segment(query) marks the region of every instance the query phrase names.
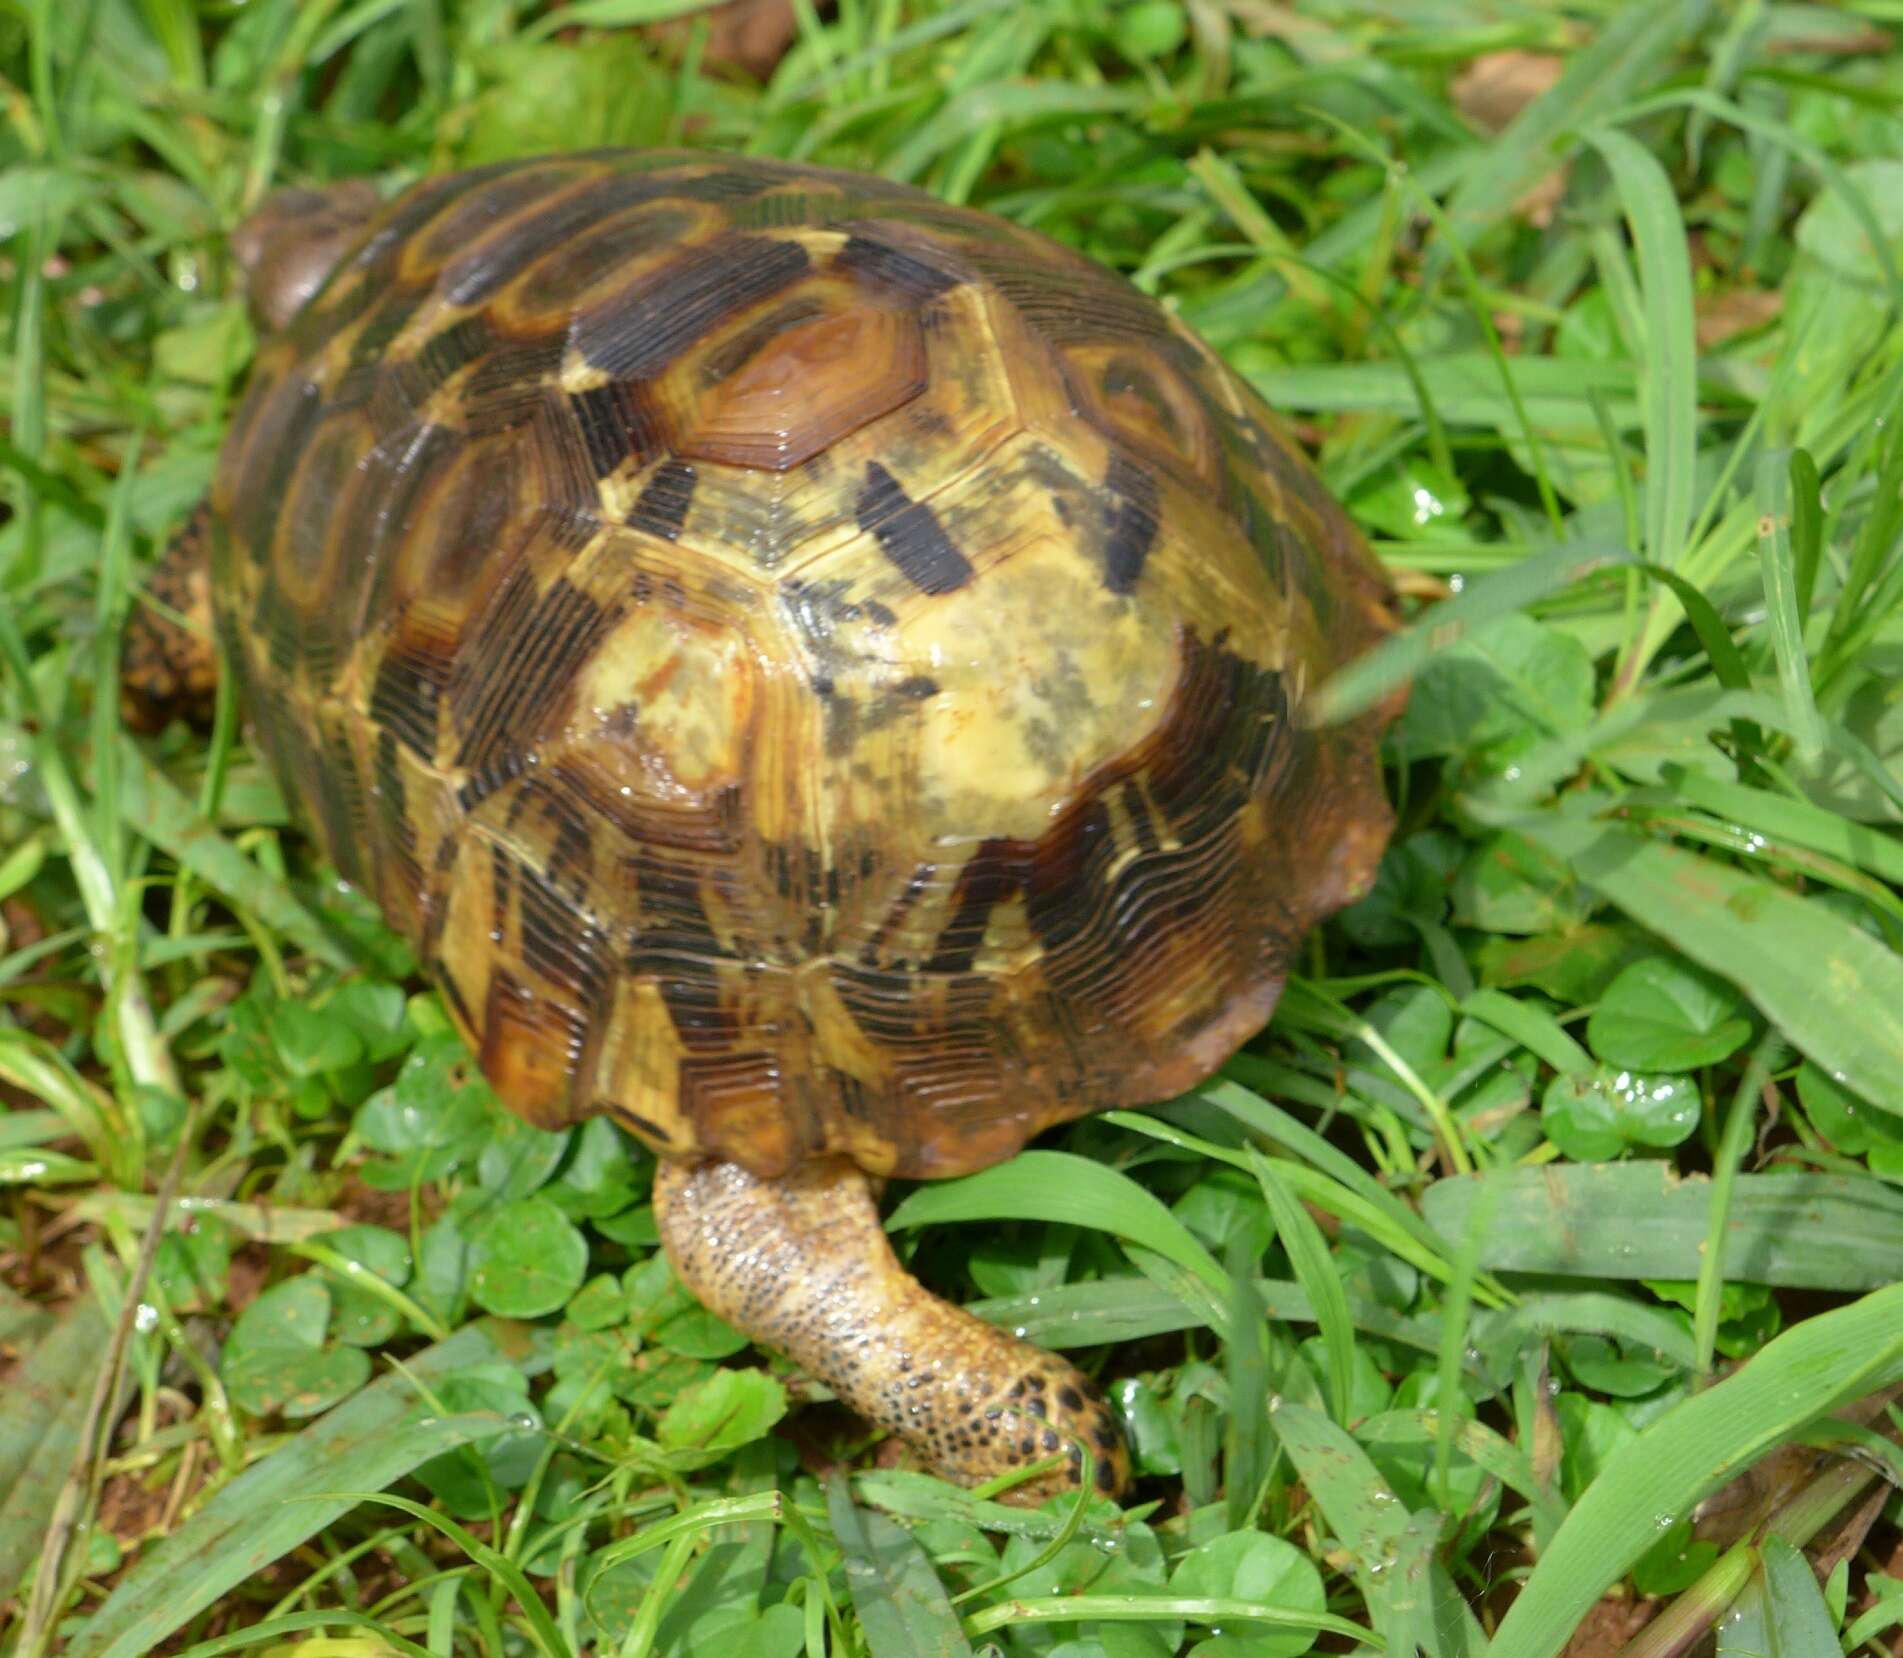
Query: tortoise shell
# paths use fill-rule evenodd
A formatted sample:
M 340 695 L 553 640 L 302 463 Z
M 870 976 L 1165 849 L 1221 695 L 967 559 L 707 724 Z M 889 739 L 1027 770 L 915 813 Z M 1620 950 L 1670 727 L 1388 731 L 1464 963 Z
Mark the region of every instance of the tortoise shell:
M 422 182 L 379 210 L 321 288 L 262 348 L 213 487 L 214 604 L 260 745 L 331 859 L 414 942 L 504 1102 L 549 1127 L 604 1111 L 665 1154 L 729 1158 L 768 1178 L 819 1154 L 906 1177 L 958 1174 L 1003 1158 L 1051 1123 L 1192 1087 L 1265 1020 L 1304 932 L 1365 888 L 1389 825 L 1374 753 L 1378 722 L 1316 730 L 1303 722 L 1305 694 L 1388 625 L 1384 588 L 1353 529 L 1258 398 L 1161 306 L 1044 236 L 876 178 L 702 153 L 596 152 L 486 167 Z

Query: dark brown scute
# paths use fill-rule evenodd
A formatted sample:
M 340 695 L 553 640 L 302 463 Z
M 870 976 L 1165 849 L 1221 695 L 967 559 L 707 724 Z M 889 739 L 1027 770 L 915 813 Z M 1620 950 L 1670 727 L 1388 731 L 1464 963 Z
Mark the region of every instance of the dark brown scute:
M 874 236 L 855 230 L 833 260 L 833 269 L 852 278 L 871 295 L 886 295 L 918 307 L 963 281 L 959 274 Z
M 491 612 L 468 647 L 449 688 L 450 706 L 463 737 L 454 762 L 458 768 L 480 773 L 539 732 L 578 669 L 585 664 L 614 619 L 610 611 L 562 577 L 537 592 L 532 571 L 518 570 L 504 599 Z
M 881 549 L 910 584 L 920 592 L 936 595 L 955 591 L 970 581 L 974 573 L 971 563 L 948 536 L 929 504 L 911 500 L 898 480 L 877 461 L 868 462 L 865 481 L 855 505 L 859 528 L 873 535 Z
M 658 466 L 644 485 L 625 520 L 628 526 L 671 542 L 677 539 L 693 502 L 698 473 L 691 463 L 669 459 Z
M 1112 455 L 1103 485 L 1115 503 L 1109 513 L 1102 548 L 1104 586 L 1124 596 L 1134 592 L 1158 532 L 1157 488 L 1149 473 L 1120 455 Z
M 614 378 L 650 379 L 723 320 L 787 288 L 809 269 L 810 259 L 801 243 L 762 237 L 730 235 L 680 253 L 659 271 L 639 277 L 635 294 L 606 296 L 575 319 L 570 341 L 589 365 Z

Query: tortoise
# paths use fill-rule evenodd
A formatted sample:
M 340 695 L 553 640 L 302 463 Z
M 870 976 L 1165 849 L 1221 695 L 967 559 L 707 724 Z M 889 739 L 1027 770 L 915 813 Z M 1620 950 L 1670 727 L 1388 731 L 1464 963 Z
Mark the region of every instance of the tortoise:
M 502 1101 L 545 1128 L 604 1112 L 658 1153 L 657 1224 L 680 1280 L 737 1329 L 792 1358 L 949 1478 L 970 1484 L 1049 1459 L 1018 1495 L 1031 1500 L 1084 1478 L 1121 1493 L 1129 1460 L 1107 1405 L 1078 1370 L 930 1295 L 893 1258 L 876 1211 L 880 1181 L 955 1176 L 999 1162 L 1052 1124 L 1193 1088 L 1266 1021 L 1304 934 L 1367 887 L 1391 825 L 1375 752 L 1386 710 L 1325 729 L 1304 716 L 1314 686 L 1392 626 L 1389 593 L 1358 535 L 1259 397 L 1159 303 L 1048 237 L 877 177 L 705 152 L 595 151 L 485 166 L 419 182 L 386 204 L 363 182 L 272 197 L 234 239 L 263 339 L 204 504 L 153 584 L 181 609 L 209 610 L 259 746 L 329 860 L 411 940 Z M 145 611 L 128 643 L 129 691 L 148 725 L 213 683 L 209 642 Z

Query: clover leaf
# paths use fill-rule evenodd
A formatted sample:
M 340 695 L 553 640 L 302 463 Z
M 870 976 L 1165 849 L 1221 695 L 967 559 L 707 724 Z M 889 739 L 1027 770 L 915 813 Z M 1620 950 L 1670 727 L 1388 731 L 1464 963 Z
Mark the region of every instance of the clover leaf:
M 1642 1073 L 1602 1065 L 1590 1071 L 1555 1077 L 1547 1086 L 1542 1103 L 1542 1124 L 1548 1137 L 1567 1157 L 1583 1162 L 1609 1161 L 1635 1146 L 1668 1147 L 1682 1143 L 1697 1127 L 1701 1110 L 1700 1093 L 1693 1079 L 1680 1075 Z
M 1325 1610 L 1326 1599 L 1320 1575 L 1305 1553 L 1283 1539 L 1260 1532 L 1231 1532 L 1216 1538 L 1191 1552 L 1178 1564 L 1169 1581 L 1172 1594 L 1184 1597 L 1236 1599 L 1282 1610 L 1319 1613 Z M 1314 1645 L 1314 1632 L 1243 1626 L 1221 1632 L 1191 1648 L 1191 1658 L 1294 1658 Z
M 228 1393 L 239 1407 L 256 1415 L 280 1414 L 293 1419 L 317 1415 L 357 1390 L 369 1379 L 372 1364 L 361 1348 L 325 1344 L 333 1310 L 332 1294 L 321 1278 L 308 1273 L 267 1289 L 246 1307 L 236 1321 L 225 1346 L 221 1369 Z
M 537 1196 L 500 1204 L 484 1213 L 473 1225 L 473 1257 L 469 1290 L 476 1303 L 491 1313 L 516 1318 L 533 1318 L 561 1309 L 580 1288 L 586 1273 L 588 1250 L 583 1234 L 547 1199 Z
M 1689 1071 L 1727 1059 L 1750 1039 L 1752 1027 L 1737 992 L 1723 980 L 1674 957 L 1647 956 L 1618 973 L 1587 1023 L 1587 1041 L 1595 1055 L 1607 1064 L 1636 1071 Z

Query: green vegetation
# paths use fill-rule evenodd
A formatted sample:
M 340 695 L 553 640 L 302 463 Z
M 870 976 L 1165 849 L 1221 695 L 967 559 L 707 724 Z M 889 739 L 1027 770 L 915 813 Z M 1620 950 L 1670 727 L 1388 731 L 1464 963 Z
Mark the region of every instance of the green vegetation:
M 1903 123 L 1903 6 L 1422 0 L 853 0 L 792 6 L 799 36 L 764 88 L 705 66 L 705 32 L 645 33 L 667 0 L 16 0 L 0 10 L 5 328 L 0 598 L 0 1654 L 579 1654 L 1269 1658 L 1315 1650 L 1550 1658 L 1609 1587 L 1601 1654 L 1663 1607 L 1633 1653 L 1673 1653 L 1734 1601 L 1727 1651 L 1855 1652 L 1903 1621 L 1889 1420 L 1822 1421 L 1903 1371 Z M 1108 1377 L 1143 1475 L 1135 1504 L 1010 1509 L 866 1455 L 850 1424 L 683 1296 L 655 1248 L 645 1153 L 601 1122 L 551 1136 L 500 1115 L 401 946 L 315 865 L 234 723 L 135 746 L 117 726 L 116 639 L 142 570 L 202 490 L 251 344 L 221 237 L 273 182 L 419 172 L 544 148 L 665 141 L 727 146 L 885 172 L 1040 226 L 1164 296 L 1299 426 L 1423 621 L 1329 691 L 1340 710 L 1415 678 L 1389 753 L 1402 826 L 1373 896 L 1324 932 L 1268 1032 L 1193 1096 L 1080 1124 L 1007 1167 L 901 1196 L 892 1225 L 929 1281 Z M 1693 1506 L 1767 1450 L 1794 1439 L 1832 1453 L 1785 1464 L 1723 1536 L 1693 1535 Z M 1798 1551 L 1850 1524 L 1820 1582 Z

